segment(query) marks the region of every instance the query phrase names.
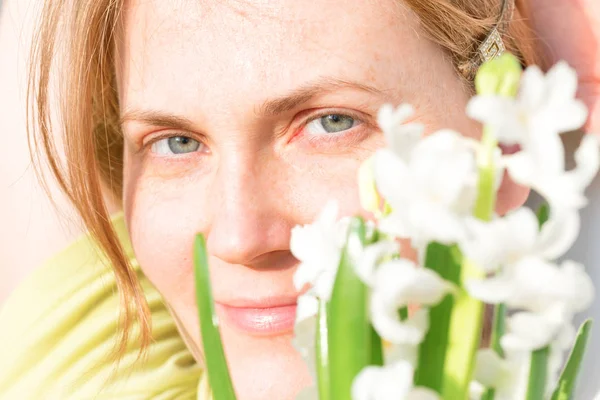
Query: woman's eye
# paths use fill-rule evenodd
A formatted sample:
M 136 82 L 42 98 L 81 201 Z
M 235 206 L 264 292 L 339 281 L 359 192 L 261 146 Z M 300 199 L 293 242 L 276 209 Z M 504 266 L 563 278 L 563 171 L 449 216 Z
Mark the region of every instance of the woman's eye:
M 174 136 L 172 137 L 162 138 L 153 143 L 151 149 L 155 153 L 161 155 L 186 154 L 198 151 L 204 145 L 198 141 L 185 136 Z
M 339 133 L 350 129 L 361 123 L 348 115 L 338 114 L 329 114 L 313 120 L 308 123 L 306 127 L 309 133 L 317 135 L 320 134 Z

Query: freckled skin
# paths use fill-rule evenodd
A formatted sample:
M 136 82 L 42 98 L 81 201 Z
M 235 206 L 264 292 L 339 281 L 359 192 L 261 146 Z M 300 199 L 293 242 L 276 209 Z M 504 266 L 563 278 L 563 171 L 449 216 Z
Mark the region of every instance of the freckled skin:
M 198 361 L 202 362 L 198 323 L 196 314 L 191 253 L 195 233 L 205 233 L 210 253 L 211 277 L 215 298 L 223 303 L 237 299 L 295 295 L 292 278 L 297 263 L 288 249 L 291 227 L 311 222 L 329 198 L 338 199 L 343 215 L 355 214 L 360 211 L 355 177 L 360 163 L 385 143 L 375 126 L 377 108 L 386 102 L 413 104 L 428 131 L 451 127 L 473 137 L 479 133 L 476 125 L 463 116 L 468 94 L 442 51 L 418 33 L 418 20 L 404 7 L 394 1 L 334 0 L 282 0 L 205 2 L 197 1 L 131 0 L 126 11 L 118 74 L 120 103 L 123 112 L 134 109 L 153 110 L 185 117 L 192 123 L 185 131 L 133 120 L 125 123 L 125 213 L 135 252 L 143 270 L 165 298 Z M 291 334 L 259 338 L 242 332 L 222 321 L 222 335 L 236 390 L 241 400 L 291 399 L 311 381 L 307 368 L 290 343 Z M 324 76 L 369 85 L 384 93 L 377 94 L 349 88 L 329 90 L 282 114 L 266 116 L 260 113 L 264 102 L 278 98 Z M 330 110 L 359 119 L 363 122 L 332 140 L 327 134 L 313 135 L 303 126 L 312 115 Z M 201 151 L 178 156 L 153 154 L 151 145 L 140 148 L 162 134 L 188 136 L 202 143 Z

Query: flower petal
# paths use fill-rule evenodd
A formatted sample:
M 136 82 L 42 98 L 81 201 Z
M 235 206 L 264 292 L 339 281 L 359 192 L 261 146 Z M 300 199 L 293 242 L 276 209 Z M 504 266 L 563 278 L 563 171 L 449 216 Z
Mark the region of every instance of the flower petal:
M 293 255 L 301 262 L 294 275 L 293 282 L 296 289 L 300 291 L 308 284 L 313 285 L 317 295 L 324 299 L 329 298 L 341 256 L 341 253 L 348 224 L 346 219 L 337 221 L 338 207 L 336 202 L 329 202 L 320 213 L 316 221 L 312 224 L 294 227 L 291 233 L 290 248 Z
M 475 218 L 466 218 L 465 223 L 467 234 L 465 239 L 460 243 L 461 249 L 466 256 L 487 272 L 496 271 L 499 267 L 532 251 L 538 236 L 538 224 L 537 217 L 530 209 L 522 207 L 508 214 L 502 218 L 498 218 L 486 223 Z
M 435 132 L 421 140 L 415 147 L 411 156 L 409 167 L 411 175 L 422 193 L 427 196 L 431 202 L 453 208 L 457 201 L 473 203 L 475 199 L 475 192 L 470 200 L 461 197 L 466 188 L 477 185 L 478 173 L 474 149 L 470 141 L 457 132 L 448 129 Z M 467 212 L 471 210 L 467 203 Z M 444 164 L 444 168 L 438 167 Z
M 574 185 L 582 190 L 591 184 L 592 181 L 597 174 L 600 166 L 600 150 L 599 152 L 600 143 L 597 137 L 591 134 L 587 134 L 583 138 L 580 145 L 574 155 L 577 166 L 576 168 L 568 173 L 574 181 Z
M 577 210 L 560 210 L 552 213 L 548 221 L 542 227 L 540 232 L 538 241 L 536 244 L 535 252 L 545 259 L 553 260 L 563 255 L 573 244 L 577 238 L 580 228 L 580 218 Z
M 310 294 L 304 294 L 298 298 L 297 309 L 294 331 L 294 337 L 292 340 L 292 344 L 306 362 L 313 377 L 316 375 L 315 340 L 317 323 L 318 299 Z
M 531 65 L 525 69 L 522 76 L 520 89 L 519 92 L 519 101 L 524 110 L 532 111 L 537 109 L 543 103 L 545 92 L 545 78 L 543 73 L 539 67 L 535 65 Z
M 381 199 L 377 190 L 375 183 L 373 169 L 373 156 L 363 162 L 359 168 L 358 173 L 358 187 L 360 204 L 362 208 L 376 215 L 379 213 Z
M 400 238 L 408 238 L 412 234 L 410 226 L 408 224 L 407 217 L 406 213 L 402 211 L 393 211 L 387 216 L 379 220 L 379 228 L 380 232 L 393 237 Z
M 372 325 L 381 337 L 393 343 L 415 345 L 421 342 L 429 326 L 428 310 L 424 309 L 420 309 L 406 321 L 400 321 L 399 316 L 399 312 L 397 308 L 392 308 L 382 299 L 373 293 L 370 304 Z
M 374 280 L 374 295 L 380 298 L 391 307 L 398 309 L 409 304 L 418 304 L 428 306 L 434 305 L 440 302 L 447 294 L 452 293 L 456 290 L 454 286 L 440 277 L 437 273 L 430 269 L 422 268 L 417 267 L 413 262 L 406 259 L 399 259 L 386 262 L 381 265 L 376 272 Z
M 493 277 L 484 279 L 471 279 L 465 282 L 465 288 L 471 297 L 478 299 L 490 304 L 496 304 L 504 302 L 511 297 L 514 291 L 513 288 L 513 282 L 507 274 L 502 272 Z
M 449 245 L 460 242 L 464 238 L 465 230 L 462 218 L 451 210 L 438 205 L 429 203 L 424 201 L 412 203 L 410 208 L 406 210 L 409 219 L 407 224 L 411 238 L 416 246 L 429 242 L 434 241 L 444 244 Z
M 393 209 L 401 209 L 407 201 L 411 188 L 411 181 L 406 163 L 387 149 L 383 149 L 376 152 L 374 159 L 373 172 L 376 185 L 379 192 L 387 202 L 389 202 Z
M 474 379 L 488 388 L 494 388 L 505 384 L 507 377 L 510 372 L 506 362 L 492 349 L 488 348 L 484 349 L 480 349 L 477 353 L 474 374 Z
M 508 145 L 520 144 L 525 136 L 524 131 L 525 127 L 516 117 L 518 111 L 514 99 L 501 96 L 484 96 L 480 95 L 472 98 L 467 105 L 467 115 L 473 119 L 478 121 L 491 128 L 494 128 L 494 132 L 499 142 Z
M 398 362 L 388 365 L 382 367 L 372 366 L 365 367 L 356 377 L 353 383 L 351 391 L 353 400 L 390 400 L 405 399 L 410 392 L 412 387 L 413 375 L 413 368 L 411 364 L 405 361 L 398 361 Z
M 577 72 L 564 61 L 560 61 L 551 68 L 545 76 L 547 112 L 551 113 L 553 126 L 556 131 L 561 132 L 571 131 L 581 128 L 587 119 L 587 109 L 583 103 L 575 98 L 577 87 Z
M 564 60 L 558 62 L 547 72 L 546 77 L 548 88 L 548 100 L 558 102 L 564 99 L 571 99 L 575 98 L 577 87 L 577 75 L 575 69 L 571 68 Z
M 440 398 L 439 394 L 433 390 L 425 387 L 415 387 L 409 392 L 405 398 L 405 400 L 439 400 Z
M 577 313 L 583 311 L 589 307 L 594 299 L 595 291 L 593 282 L 589 275 L 587 274 L 583 265 L 573 261 L 567 260 L 562 263 L 560 267 L 560 273 L 564 287 L 565 299 L 569 303 L 569 307 L 573 313 Z
M 536 176 L 536 166 L 533 160 L 529 154 L 525 152 L 519 152 L 514 154 L 505 156 L 502 158 L 507 171 L 513 180 L 517 183 L 526 186 L 531 187 Z
M 369 286 L 373 286 L 376 266 L 382 259 L 398 254 L 400 250 L 399 242 L 387 240 L 383 240 L 365 247 L 362 253 L 359 262 L 355 265 L 356 270 L 355 271 L 359 278 Z
M 545 347 L 555 338 L 561 326 L 549 321 L 540 314 L 528 312 L 518 312 L 511 316 L 507 321 L 508 330 L 501 339 L 501 346 L 509 351 L 523 351 L 530 352 Z

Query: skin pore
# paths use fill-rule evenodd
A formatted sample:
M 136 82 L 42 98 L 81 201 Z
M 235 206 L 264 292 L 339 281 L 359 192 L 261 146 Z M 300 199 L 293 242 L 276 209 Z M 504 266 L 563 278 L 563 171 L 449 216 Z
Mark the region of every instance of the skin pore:
M 290 343 L 292 333 L 284 318 L 266 319 L 269 329 L 247 330 L 235 323 L 231 310 L 292 307 L 298 294 L 291 282 L 297 262 L 289 250 L 290 229 L 312 221 L 329 199 L 337 199 L 343 216 L 360 212 L 355 176 L 360 163 L 385 143 L 376 126 L 376 113 L 381 104 L 409 102 L 417 109 L 417 119 L 426 125 L 428 132 L 448 127 L 476 137 L 479 127 L 465 116 L 464 109 L 470 94 L 443 51 L 420 34 L 417 17 L 394 0 L 278 0 L 210 2 L 193 0 L 130 0 L 126 9 L 117 70 L 123 133 L 125 138 L 124 210 L 136 256 L 145 274 L 163 295 L 198 362 L 202 362 L 200 341 L 193 282 L 192 249 L 195 234 L 201 232 L 207 237 L 213 289 L 219 315 L 224 346 L 239 399 L 291 399 L 311 381 L 308 370 Z M 505 210 L 522 200 L 523 192 L 508 184 L 498 209 Z

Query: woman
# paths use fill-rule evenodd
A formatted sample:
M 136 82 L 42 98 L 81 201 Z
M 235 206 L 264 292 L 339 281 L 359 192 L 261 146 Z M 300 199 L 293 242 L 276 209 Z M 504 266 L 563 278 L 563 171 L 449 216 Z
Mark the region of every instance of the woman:
M 296 262 L 288 247 L 291 227 L 311 221 L 329 198 L 338 198 L 344 215 L 360 212 L 354 177 L 359 164 L 384 142 L 373 121 L 377 110 L 384 103 L 410 102 L 430 131 L 449 127 L 476 138 L 479 127 L 463 115 L 466 102 L 472 93 L 472 74 L 478 63 L 477 47 L 496 26 L 506 46 L 526 64 L 535 61 L 522 8 L 503 7 L 501 1 L 346 1 L 214 2 L 116 1 L 72 2 L 48 1 L 38 46 L 37 103 L 40 126 L 39 144 L 46 143 L 51 162 L 57 161 L 49 130 L 48 73 L 53 61 L 58 75 L 67 169 L 51 163 L 59 181 L 108 257 L 124 300 L 126 323 L 140 315 L 141 343 L 148 348 L 149 362 L 134 364 L 139 342 L 120 347 L 121 367 L 119 371 L 104 357 L 116 342 L 116 297 L 111 295 L 110 273 L 89 249 L 89 241 L 80 242 L 33 276 L 7 304 L 0 321 L 12 327 L 8 338 L 0 338 L 12 367 L 0 382 L 0 394 L 17 397 L 84 398 L 98 395 L 107 398 L 187 398 L 199 384 L 198 398 L 205 398 L 206 381 L 175 335 L 160 298 L 164 300 L 194 360 L 202 364 L 194 295 L 191 256 L 193 236 L 199 231 L 207 236 L 214 293 L 232 376 L 240 399 L 292 399 L 310 380 L 306 367 L 290 343 L 297 294 L 291 280 Z M 506 179 L 497 212 L 504 212 L 522 203 L 527 193 Z M 111 227 L 102 194 L 106 189 L 122 203 L 123 215 Z M 56 299 L 46 309 L 51 318 L 41 311 L 45 299 Z M 55 52 L 60 43 L 69 43 L 63 54 Z M 149 339 L 149 314 L 153 321 L 152 343 Z M 138 263 L 144 275 L 134 272 Z M 151 306 L 145 307 L 144 292 Z

